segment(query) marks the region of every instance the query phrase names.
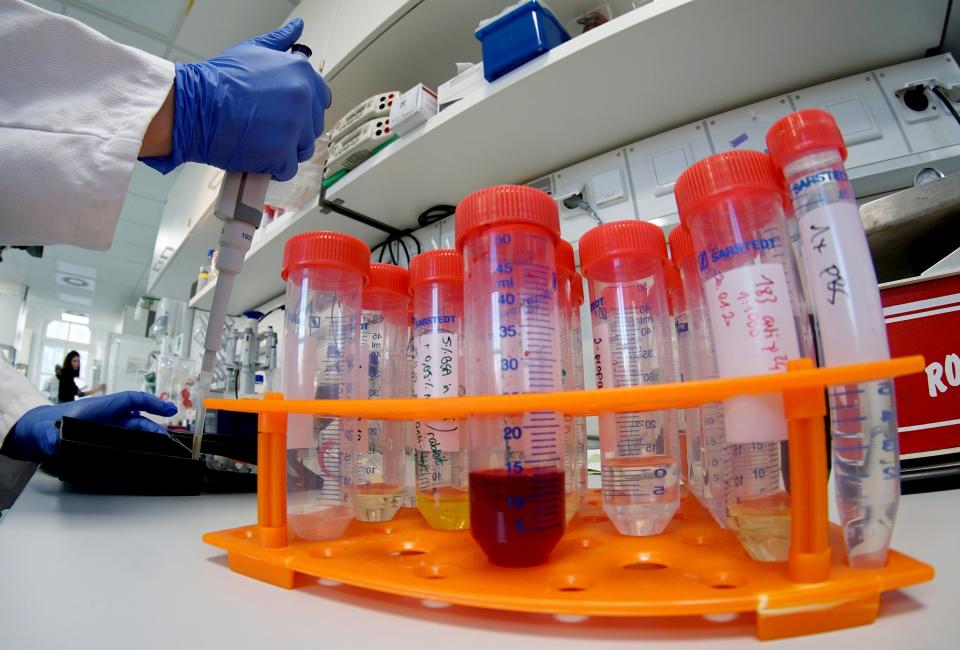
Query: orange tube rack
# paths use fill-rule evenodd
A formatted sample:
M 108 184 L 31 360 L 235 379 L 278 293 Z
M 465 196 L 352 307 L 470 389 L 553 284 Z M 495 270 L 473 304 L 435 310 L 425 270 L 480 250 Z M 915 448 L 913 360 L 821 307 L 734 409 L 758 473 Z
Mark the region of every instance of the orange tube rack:
M 422 400 L 283 400 L 279 394 L 268 394 L 264 400 L 206 399 L 206 408 L 259 413 L 258 524 L 205 534 L 204 541 L 227 552 L 231 570 L 287 589 L 303 584 L 303 577 L 322 578 L 398 595 L 490 609 L 593 616 L 668 616 L 755 612 L 757 636 L 762 639 L 782 638 L 868 624 L 877 618 L 880 593 L 933 579 L 933 567 L 892 550 L 883 569 L 851 569 L 846 563 L 840 528 L 828 524 L 824 412 L 824 387 L 922 372 L 923 357 L 915 356 L 880 362 L 816 369 L 810 360 L 792 361 L 786 373 L 621 389 Z M 310 542 L 296 538 L 286 527 L 286 422 L 288 413 L 392 419 L 466 417 L 548 409 L 579 415 L 693 406 L 741 394 L 783 392 L 791 469 L 791 549 L 786 563 L 764 563 L 751 561 L 731 531 L 721 530 L 693 498 L 688 496 L 663 535 L 645 537 L 619 536 L 601 510 L 599 492 L 589 495 L 546 565 L 512 570 L 491 565 L 466 531 L 432 531 L 415 511 L 403 509 L 393 521 L 377 523 L 353 522 L 342 539 Z

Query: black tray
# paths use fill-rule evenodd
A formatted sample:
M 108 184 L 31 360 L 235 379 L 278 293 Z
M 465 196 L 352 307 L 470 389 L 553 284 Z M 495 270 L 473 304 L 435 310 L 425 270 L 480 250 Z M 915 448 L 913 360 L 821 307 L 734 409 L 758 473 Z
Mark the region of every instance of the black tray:
M 203 492 L 256 491 L 256 474 L 212 470 L 201 460 L 192 460 L 190 450 L 192 434 L 182 431 L 172 431 L 169 437 L 150 432 L 143 432 L 67 418 L 62 419 L 59 453 L 54 462 L 46 464 L 61 480 L 85 491 L 133 494 L 168 495 L 194 495 Z M 256 462 L 256 437 L 206 434 L 201 449 L 203 453 L 217 455 L 252 464 Z

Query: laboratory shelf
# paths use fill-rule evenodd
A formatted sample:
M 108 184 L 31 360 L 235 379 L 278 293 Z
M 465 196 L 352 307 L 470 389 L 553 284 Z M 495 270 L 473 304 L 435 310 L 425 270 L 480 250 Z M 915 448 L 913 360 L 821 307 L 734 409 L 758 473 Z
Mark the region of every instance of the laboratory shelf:
M 305 232 L 321 230 L 332 230 L 352 235 L 371 245 L 380 242 L 385 236 L 383 232 L 331 212 L 326 213 L 316 205 L 297 213 L 288 213 L 257 231 L 231 294 L 226 313 L 233 315 L 255 308 L 282 294 L 286 286 L 280 277 L 285 242 L 291 237 Z M 212 303 L 216 281 L 206 286 L 188 302 L 189 307 L 208 311 Z
M 787 0 L 656 0 L 575 38 L 505 76 L 444 111 L 352 171 L 329 190 L 328 199 L 343 201 L 346 206 L 399 227 L 411 227 L 420 211 L 439 203 L 455 203 L 471 191 L 494 184 L 523 182 L 622 145 L 725 110 L 791 90 L 922 56 L 940 41 L 948 0 L 914 3 L 897 0 L 808 0 L 800 3 Z
M 307 586 L 317 578 L 436 603 L 580 617 L 635 617 L 756 613 L 756 632 L 760 639 L 782 638 L 873 623 L 878 616 L 881 593 L 934 579 L 933 567 L 891 549 L 882 569 L 852 569 L 847 565 L 841 529 L 827 523 L 826 450 L 824 444 L 825 386 L 920 373 L 925 361 L 919 356 L 819 369 L 808 359 L 791 361 L 785 373 L 626 388 L 440 399 L 324 400 L 284 400 L 278 393 L 267 394 L 263 400 L 205 400 L 206 408 L 258 413 L 258 524 L 207 533 L 203 541 L 226 551 L 231 570 L 285 588 Z M 353 522 L 340 539 L 321 541 L 303 540 L 288 531 L 286 516 L 286 434 L 288 413 L 395 420 L 477 416 L 547 410 L 577 415 L 687 407 L 738 395 L 782 392 L 789 435 L 790 477 L 790 550 L 787 562 L 752 562 L 732 532 L 720 529 L 705 510 L 688 497 L 663 534 L 645 537 L 619 536 L 602 510 L 599 493 L 589 493 L 546 564 L 521 569 L 492 566 L 467 531 L 433 531 L 416 512 L 403 511 L 391 521 L 374 523 Z

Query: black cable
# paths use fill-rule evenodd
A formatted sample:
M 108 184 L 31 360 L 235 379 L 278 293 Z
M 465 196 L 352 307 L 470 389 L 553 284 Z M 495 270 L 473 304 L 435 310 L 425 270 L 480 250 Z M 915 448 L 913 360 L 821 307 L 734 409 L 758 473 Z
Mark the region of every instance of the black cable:
M 321 190 L 319 198 L 319 206 L 323 208 L 387 233 L 388 238 L 371 248 L 371 256 L 380 250 L 378 261 L 382 263 L 388 249 L 391 262 L 396 265 L 400 246 L 402 246 L 406 255 L 408 265 L 411 258 L 410 252 L 402 238 L 409 237 L 416 244 L 417 254 L 422 253 L 422 245 L 418 238 L 414 235 L 411 229 L 402 230 L 339 204 L 331 202 L 326 199 L 326 187 L 321 186 Z M 417 220 L 420 227 L 428 225 L 454 214 L 456 206 L 444 204 L 440 204 L 429 208 L 419 215 Z M 393 246 L 394 243 L 399 243 L 396 252 Z
M 409 238 L 416 246 L 417 255 L 422 252 L 422 245 L 419 239 L 409 230 L 404 230 L 397 236 L 390 236 L 385 239 L 371 248 L 371 256 L 377 255 L 377 262 L 383 263 L 388 256 L 388 262 L 397 266 L 400 262 L 399 256 L 401 247 L 408 263 L 413 256 L 410 251 L 405 238 Z
M 321 184 L 321 191 L 319 197 L 319 207 L 336 213 L 374 228 L 382 231 L 393 237 L 401 236 L 404 231 L 361 213 L 326 199 L 326 188 Z
M 285 310 L 285 306 L 286 305 L 282 304 L 278 306 L 261 315 L 258 320 L 258 322 L 262 322 L 266 317 L 275 312 L 279 310 Z
M 426 226 L 441 220 L 454 214 L 457 206 L 446 204 L 438 204 L 427 209 L 418 216 L 417 222 L 420 227 Z
M 938 86 L 931 86 L 930 88 L 932 93 L 936 95 L 960 126 L 960 115 L 950 101 L 940 89 Z

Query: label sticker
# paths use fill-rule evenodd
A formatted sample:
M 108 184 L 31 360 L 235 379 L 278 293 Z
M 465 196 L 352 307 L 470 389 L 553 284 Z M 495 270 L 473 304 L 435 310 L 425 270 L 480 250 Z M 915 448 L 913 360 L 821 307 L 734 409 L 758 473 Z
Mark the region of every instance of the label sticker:
M 727 377 L 785 372 L 788 360 L 800 358 L 799 345 L 787 281 L 782 264 L 765 263 L 747 266 L 720 273 L 704 282 L 704 291 L 715 341 L 720 376 Z M 779 394 L 730 398 L 723 403 L 729 443 L 786 440 L 786 422 L 783 415 L 782 398 Z
M 459 343 L 457 334 L 441 330 L 421 333 L 415 337 L 414 348 L 414 398 L 438 398 L 459 396 Z M 439 420 L 419 421 L 416 426 L 417 448 L 421 451 L 436 451 L 455 452 L 460 451 L 460 441 L 459 428 L 457 420 Z
M 873 264 L 857 206 L 852 203 L 842 202 L 819 206 L 799 217 L 799 229 L 804 263 L 820 328 L 826 364 L 841 365 L 889 358 L 889 349 Z

